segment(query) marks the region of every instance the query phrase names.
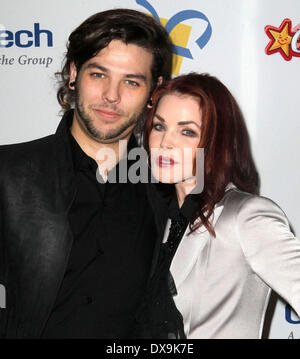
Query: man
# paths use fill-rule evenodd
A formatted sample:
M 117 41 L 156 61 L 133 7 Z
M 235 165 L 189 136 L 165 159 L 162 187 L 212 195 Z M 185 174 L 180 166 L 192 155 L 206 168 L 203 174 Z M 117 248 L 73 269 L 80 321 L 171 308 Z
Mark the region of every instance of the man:
M 65 64 L 60 74 L 62 83 L 58 91 L 58 99 L 65 113 L 55 135 L 23 144 L 0 147 L 0 282 L 6 288 L 6 308 L 0 311 L 0 333 L 3 338 L 128 338 L 132 334 L 135 313 L 140 301 L 149 273 L 157 230 L 146 192 L 146 183 L 105 183 L 106 172 L 100 172 L 100 183 L 96 177 L 97 166 L 102 163 L 98 156 L 100 151 L 110 149 L 116 154 L 117 162 L 121 160 L 118 149 L 120 140 L 128 140 L 128 151 L 137 145 L 132 132 L 140 121 L 152 91 L 158 83 L 170 77 L 171 47 L 167 33 L 154 19 L 137 11 L 125 9 L 116 9 L 95 14 L 82 23 L 70 36 Z M 119 163 L 107 170 L 119 172 Z

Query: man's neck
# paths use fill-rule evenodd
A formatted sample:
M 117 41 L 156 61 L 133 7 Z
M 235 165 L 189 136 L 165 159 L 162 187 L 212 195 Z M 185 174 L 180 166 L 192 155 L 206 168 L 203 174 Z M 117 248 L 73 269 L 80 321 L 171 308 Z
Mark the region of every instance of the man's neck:
M 120 146 L 120 141 L 115 142 L 111 143 L 102 143 L 97 141 L 93 139 L 87 134 L 83 130 L 80 126 L 77 120 L 74 117 L 70 130 L 72 135 L 78 144 L 81 148 L 87 155 L 95 160 L 99 166 L 103 165 L 104 160 L 109 170 L 115 166 L 126 153 L 127 148 L 127 144 L 130 137 L 130 134 L 124 138 Z

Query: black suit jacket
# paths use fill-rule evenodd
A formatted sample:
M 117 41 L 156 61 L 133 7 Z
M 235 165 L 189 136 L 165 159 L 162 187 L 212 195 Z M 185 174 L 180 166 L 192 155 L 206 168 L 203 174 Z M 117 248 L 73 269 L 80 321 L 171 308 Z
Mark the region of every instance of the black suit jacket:
M 59 287 L 63 279 L 73 241 L 68 221 L 68 212 L 75 195 L 75 179 L 70 148 L 67 142 L 68 138 L 66 122 L 66 116 L 64 116 L 55 134 L 30 142 L 0 147 L 0 283 L 6 287 L 6 309 L 0 309 L 0 333 L 1 337 L 18 338 L 39 338 L 44 326 L 52 310 Z M 156 209 L 156 222 L 159 232 L 163 233 L 163 220 L 150 184 L 147 190 L 152 204 Z M 161 238 L 157 238 L 158 244 Z

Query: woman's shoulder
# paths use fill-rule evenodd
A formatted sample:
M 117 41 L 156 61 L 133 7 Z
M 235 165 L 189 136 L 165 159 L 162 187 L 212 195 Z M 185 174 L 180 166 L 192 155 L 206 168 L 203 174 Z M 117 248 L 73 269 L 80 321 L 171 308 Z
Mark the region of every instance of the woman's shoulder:
M 260 218 L 267 217 L 271 217 L 279 219 L 287 223 L 288 221 L 284 212 L 279 205 L 269 198 L 264 196 L 252 194 L 241 190 L 234 186 L 230 184 L 227 188 L 223 199 L 221 202 L 224 207 L 224 211 L 228 212 L 236 218 L 243 222 L 244 221 L 250 218 L 254 218 L 259 216 Z

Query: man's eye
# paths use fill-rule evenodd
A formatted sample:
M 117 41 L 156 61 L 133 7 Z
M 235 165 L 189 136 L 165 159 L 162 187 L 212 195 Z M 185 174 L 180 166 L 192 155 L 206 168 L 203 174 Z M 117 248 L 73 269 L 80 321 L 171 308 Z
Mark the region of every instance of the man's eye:
M 91 75 L 92 77 L 103 78 L 105 77 L 105 74 L 101 73 L 92 73 Z
M 140 84 L 135 81 L 129 80 L 124 81 L 131 86 L 138 87 L 139 85 Z

